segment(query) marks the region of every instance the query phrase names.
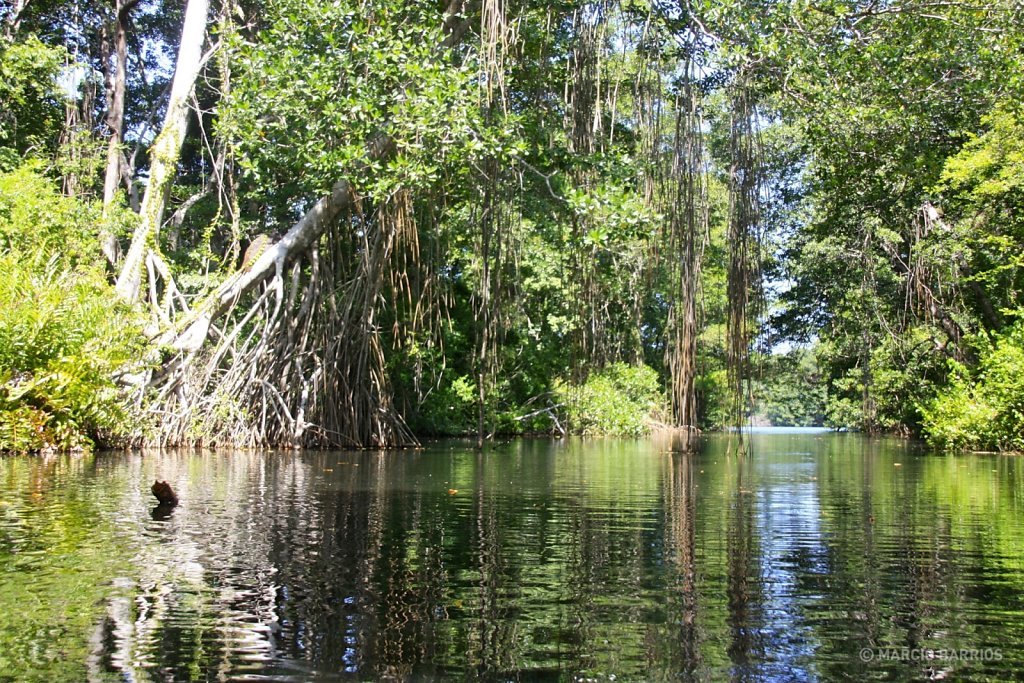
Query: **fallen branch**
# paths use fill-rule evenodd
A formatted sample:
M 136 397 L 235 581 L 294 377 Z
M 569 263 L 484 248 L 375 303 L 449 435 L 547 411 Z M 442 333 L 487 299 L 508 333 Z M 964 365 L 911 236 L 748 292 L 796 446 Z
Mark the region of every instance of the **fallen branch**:
M 560 422 L 555 411 L 557 408 L 564 407 L 565 404 L 558 404 L 543 408 L 515 418 L 515 421 L 522 421 L 541 414 L 547 414 L 550 419 L 561 436 L 565 436 L 567 433 L 565 429 Z

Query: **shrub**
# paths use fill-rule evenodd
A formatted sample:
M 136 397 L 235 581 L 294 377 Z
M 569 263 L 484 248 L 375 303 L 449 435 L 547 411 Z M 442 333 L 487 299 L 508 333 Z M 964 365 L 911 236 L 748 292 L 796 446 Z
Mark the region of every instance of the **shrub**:
M 698 423 L 702 429 L 713 430 L 719 430 L 727 428 L 730 420 L 729 415 L 730 392 L 727 369 L 717 368 L 698 375 L 695 380 L 695 388 L 697 396 Z
M 978 365 L 973 375 L 962 364 L 954 364 L 951 382 L 940 395 L 922 407 L 924 433 L 929 442 L 942 448 L 976 450 L 1024 450 L 1024 323 L 1018 323 L 982 348 Z
M 0 176 L 0 450 L 32 451 L 36 450 L 86 448 L 98 439 L 112 440 L 134 428 L 124 397 L 113 380 L 118 371 L 143 354 L 140 327 L 129 308 L 121 305 L 105 279 L 94 220 L 97 212 L 73 200 L 60 196 L 44 178 L 29 168 Z
M 453 436 L 474 433 L 477 429 L 477 411 L 476 384 L 470 376 L 460 375 L 428 394 L 410 424 L 416 433 L 434 436 Z
M 0 256 L 0 450 L 30 451 L 51 448 L 66 449 L 87 447 L 99 436 L 113 437 L 130 430 L 130 419 L 122 397 L 113 380 L 115 372 L 140 354 L 138 327 L 132 324 L 126 311 L 118 311 L 111 288 L 96 275 L 62 270 L 53 260 L 40 270 L 10 254 Z
M 647 365 L 633 366 L 623 363 L 617 363 L 591 375 L 583 385 L 577 386 L 561 382 L 556 385 L 555 392 L 559 402 L 565 405 L 566 418 L 572 432 L 587 435 L 635 436 L 647 432 L 656 414 L 664 410 L 664 399 L 659 386 L 657 373 Z
M 762 377 L 756 382 L 755 389 L 757 416 L 776 426 L 819 426 L 824 423 L 825 407 L 825 388 L 822 383 L 813 350 L 797 348 L 783 354 L 771 354 L 764 356 L 760 362 Z
M 51 180 L 43 175 L 41 165 L 31 161 L 13 171 L 0 175 L 0 252 L 15 255 L 35 263 L 34 270 L 38 270 L 52 259 L 54 263 L 64 268 L 101 267 L 97 225 L 102 221 L 100 208 L 58 194 Z

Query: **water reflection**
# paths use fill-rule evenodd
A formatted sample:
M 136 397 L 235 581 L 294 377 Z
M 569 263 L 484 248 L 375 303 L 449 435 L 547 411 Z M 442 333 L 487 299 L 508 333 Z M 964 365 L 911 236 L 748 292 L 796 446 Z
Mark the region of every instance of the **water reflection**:
M 865 440 L 855 435 L 753 433 L 740 457 L 727 437 L 704 439 L 695 452 L 669 452 L 650 442 L 517 442 L 482 454 L 450 443 L 414 453 L 157 454 L 0 461 L 0 652 L 0 679 L 81 680 L 361 680 L 466 679 L 831 680 L 837 678 L 1004 678 L 1024 666 L 1024 548 L 1019 459 L 990 456 L 950 457 L 917 452 L 903 443 Z M 887 647 L 914 649 L 997 648 L 999 661 L 863 659 L 861 650 Z M 174 510 L 154 509 L 148 487 L 154 478 L 168 479 L 182 500 Z M 23 604 L 34 605 L 31 625 L 16 617 Z

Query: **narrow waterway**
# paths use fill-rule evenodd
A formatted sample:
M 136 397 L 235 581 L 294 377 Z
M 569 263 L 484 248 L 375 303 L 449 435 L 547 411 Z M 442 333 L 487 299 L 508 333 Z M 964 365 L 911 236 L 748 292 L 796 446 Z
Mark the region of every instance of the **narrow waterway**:
M 750 436 L 750 454 L 738 456 L 728 435 L 706 437 L 697 454 L 671 454 L 655 441 L 516 441 L 479 453 L 463 443 L 443 443 L 414 452 L 100 454 L 92 457 L 0 458 L 0 680 L 503 680 L 834 680 L 1007 679 L 1024 669 L 1024 460 L 1004 455 L 940 455 L 898 440 L 871 440 L 855 434 L 768 432 Z M 183 500 L 171 513 L 157 509 L 148 488 L 155 478 L 170 480 Z

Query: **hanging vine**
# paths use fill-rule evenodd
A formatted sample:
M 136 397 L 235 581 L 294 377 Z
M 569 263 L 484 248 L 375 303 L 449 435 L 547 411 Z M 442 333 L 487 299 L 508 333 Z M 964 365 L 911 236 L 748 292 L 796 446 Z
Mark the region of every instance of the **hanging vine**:
M 479 202 L 473 209 L 473 222 L 480 226 L 475 248 L 476 287 L 473 296 L 473 313 L 475 324 L 475 350 L 472 364 L 476 386 L 477 444 L 480 448 L 491 435 L 488 423 L 494 390 L 502 365 L 503 336 L 507 320 L 505 310 L 508 300 L 506 289 L 510 280 L 515 281 L 514 270 L 517 262 L 513 233 L 520 219 L 514 196 L 514 188 L 523 181 L 517 168 L 509 168 L 497 156 L 490 155 L 478 169 Z M 509 114 L 509 100 L 506 75 L 517 39 L 517 19 L 509 14 L 506 0 L 484 0 L 481 5 L 480 51 L 481 73 L 481 103 L 485 123 L 495 129 L 504 124 Z
M 762 296 L 760 271 L 761 229 L 760 201 L 761 174 L 757 127 L 757 112 L 749 82 L 742 71 L 732 88 L 729 136 L 730 164 L 728 180 L 729 199 L 727 289 L 727 369 L 729 388 L 728 422 L 737 429 L 743 426 L 752 398 L 750 393 L 752 332 L 753 325 L 761 311 Z
M 666 362 L 669 369 L 674 426 L 695 430 L 697 423 L 697 398 L 696 394 L 698 317 L 697 302 L 703 253 L 708 237 L 710 213 L 707 189 L 707 161 L 705 157 L 701 113 L 701 93 L 696 84 L 695 64 L 688 59 L 682 87 L 676 98 L 676 126 L 671 174 L 674 190 L 670 205 L 668 247 L 673 298 L 667 324 L 669 340 L 666 350 Z

